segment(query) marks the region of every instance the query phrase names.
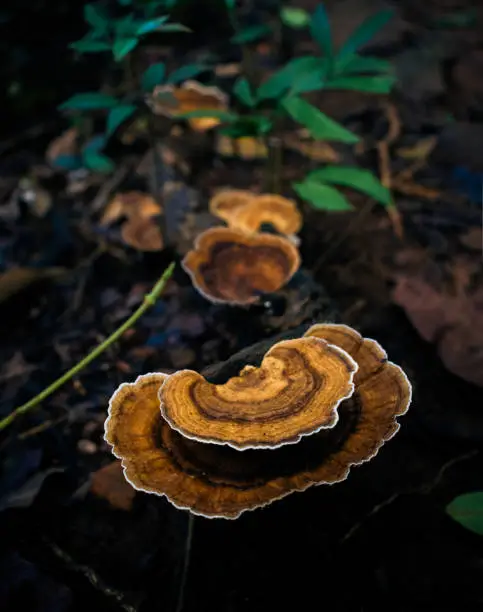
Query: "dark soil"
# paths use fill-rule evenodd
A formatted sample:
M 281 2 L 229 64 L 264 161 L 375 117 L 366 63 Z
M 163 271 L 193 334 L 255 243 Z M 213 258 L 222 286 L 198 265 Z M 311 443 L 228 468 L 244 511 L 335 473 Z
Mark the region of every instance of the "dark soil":
M 387 103 L 395 112 L 398 135 L 387 147 L 399 219 L 390 218 L 383 208 L 348 190 L 356 212 L 330 215 L 301 204 L 305 224 L 299 236 L 303 267 L 285 288 L 247 309 L 211 304 L 194 289 L 179 264 L 162 298 L 120 341 L 37 408 L 1 433 L 0 513 L 0 609 L 37 612 L 101 610 L 143 612 L 176 610 L 186 557 L 190 559 L 182 611 L 231 612 L 315 608 L 344 611 L 479 610 L 483 605 L 483 539 L 452 520 L 444 509 L 459 494 L 483 489 L 483 433 L 481 191 L 483 173 L 481 143 L 483 103 L 481 74 L 482 24 L 476 3 L 433 1 L 422 4 L 407 0 L 396 3 L 397 19 L 371 51 L 394 61 L 400 81 L 389 101 L 343 92 L 317 100 L 321 108 L 364 137 L 362 150 L 340 151 L 344 162 L 382 171 L 378 148 L 392 126 Z M 413 385 L 413 401 L 397 435 L 370 462 L 353 470 L 345 483 L 312 488 L 232 521 L 195 518 L 192 543 L 187 552 L 189 516 L 158 497 L 133 492 L 121 481 L 115 491 L 125 506 L 92 486 L 93 475 L 115 460 L 102 437 L 108 400 L 121 382 L 134 380 L 140 373 L 188 368 L 206 372 L 244 348 L 239 363 L 251 362 L 257 343 L 292 334 L 299 326 L 321 321 L 344 322 L 382 343 L 392 361 L 404 367 Z M 63 130 L 61 121 L 42 134 L 17 135 L 0 149 L 0 308 L 1 320 L 0 413 L 2 417 L 41 391 L 110 334 L 133 312 L 173 257 L 178 263 L 199 232 L 219 222 L 207 213 L 208 198 L 217 186 L 261 189 L 266 163 L 225 157 L 214 151 L 214 137 L 191 135 L 186 129 L 162 141 L 169 158 L 158 179 L 171 187 L 165 205 L 170 247 L 158 253 L 142 253 L 122 243 L 118 223 L 105 227 L 99 222 L 112 192 L 151 188 L 147 142 L 120 146 L 117 161 L 124 173 L 103 196 L 106 178 L 53 172 L 43 157 L 49 141 Z M 337 37 L 382 5 L 379 1 L 347 0 L 327 3 Z M 290 196 L 290 183 L 317 163 L 292 149 L 284 151 L 283 192 Z M 17 266 L 36 269 L 35 279 L 19 290 L 4 275 Z M 37 197 L 35 205 L 19 182 L 28 175 Z M 38 205 L 40 192 L 52 200 L 45 210 Z M 451 25 L 454 14 L 470 17 L 459 26 Z M 434 147 L 424 155 L 421 146 L 434 137 Z M 258 47 L 260 65 L 273 61 Z M 62 86 L 50 92 L 53 99 L 66 93 Z M 449 350 L 443 341 L 452 332 Z

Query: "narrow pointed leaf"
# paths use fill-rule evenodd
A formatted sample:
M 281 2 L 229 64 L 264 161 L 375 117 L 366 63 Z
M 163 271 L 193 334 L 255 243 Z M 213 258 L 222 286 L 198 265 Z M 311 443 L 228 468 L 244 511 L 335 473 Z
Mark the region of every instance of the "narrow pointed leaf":
M 120 61 L 134 49 L 137 45 L 139 41 L 137 37 L 130 38 L 122 38 L 118 39 L 114 42 L 113 49 L 113 54 L 116 61 Z
M 189 111 L 184 113 L 176 114 L 176 118 L 180 119 L 203 118 L 208 117 L 212 118 L 216 118 L 225 123 L 230 123 L 234 121 L 238 118 L 238 115 L 228 112 L 228 111 L 204 109 L 197 110 Z
M 393 202 L 390 190 L 383 186 L 379 180 L 374 174 L 367 170 L 359 168 L 346 166 L 328 166 L 314 171 L 309 174 L 307 179 L 332 184 L 348 187 L 359 191 L 366 194 L 385 206 L 390 206 Z
M 363 56 L 355 54 L 342 59 L 342 61 L 336 59 L 334 72 L 337 76 L 341 76 L 376 73 L 389 73 L 393 70 L 392 65 L 389 61 L 380 58 L 369 56 Z
M 323 4 L 319 4 L 314 12 L 310 25 L 311 34 L 321 50 L 324 56 L 330 60 L 333 58 L 333 50 L 331 30 L 329 19 L 327 13 Z
M 301 8 L 292 6 L 286 6 L 281 9 L 280 13 L 280 17 L 283 23 L 289 27 L 296 29 L 300 29 L 306 27 L 310 24 L 311 18 L 309 13 L 305 10 Z
M 242 77 L 234 84 L 233 92 L 238 99 L 244 104 L 252 109 L 256 104 L 256 100 L 252 93 L 250 85 L 246 78 Z
M 241 30 L 234 35 L 230 40 L 233 44 L 245 44 L 257 41 L 271 33 L 271 28 L 266 24 L 257 24 L 255 25 L 246 27 Z
M 292 95 L 310 92 L 320 90 L 324 85 L 325 81 L 323 73 L 321 69 L 317 68 L 318 69 L 311 72 L 302 73 L 296 76 L 290 88 L 290 94 Z
M 188 64 L 179 68 L 171 73 L 165 81 L 169 84 L 176 84 L 191 79 L 200 74 L 209 70 L 208 66 L 201 64 L 196 63 L 192 64 Z
M 343 194 L 330 186 L 317 181 L 305 179 L 303 182 L 292 184 L 294 189 L 300 197 L 308 202 L 314 209 L 323 210 L 331 212 L 344 212 L 352 210 L 354 208 Z
M 278 98 L 284 94 L 288 90 L 293 87 L 297 79 L 303 79 L 305 74 L 321 73 L 322 71 L 320 58 L 309 56 L 304 56 L 293 59 L 282 68 L 269 77 L 257 90 L 257 99 L 262 100 Z
M 192 32 L 192 30 L 186 26 L 183 25 L 178 23 L 172 23 L 168 24 L 165 24 L 161 26 L 157 29 L 157 31 L 166 33 L 171 32 Z
M 446 512 L 456 521 L 469 530 L 479 535 L 483 535 L 483 492 L 473 492 L 461 495 L 455 498 L 446 508 Z
M 119 105 L 111 110 L 108 116 L 107 123 L 106 132 L 107 136 L 111 136 L 126 120 L 134 114 L 137 109 L 136 105 Z
M 70 44 L 69 47 L 76 51 L 80 53 L 94 53 L 108 51 L 111 49 L 111 45 L 107 42 L 92 40 L 82 39 Z
M 103 12 L 99 6 L 95 4 L 87 4 L 84 8 L 84 17 L 87 23 L 88 23 L 95 29 L 103 31 L 107 30 L 108 26 L 108 19 L 107 15 Z
M 162 84 L 164 80 L 166 70 L 164 63 L 157 63 L 148 67 L 144 73 L 141 80 L 141 85 L 143 90 L 147 92 L 151 91 L 158 85 Z
M 383 28 L 390 20 L 394 15 L 394 10 L 383 10 L 366 20 L 351 34 L 349 38 L 339 51 L 337 55 L 339 60 L 348 56 L 350 56 L 371 40 L 377 32 Z
M 343 142 L 349 144 L 354 144 L 359 141 L 359 137 L 349 131 L 339 124 L 331 119 L 315 107 L 298 96 L 289 96 L 282 101 L 282 106 L 294 120 L 303 125 L 307 128 L 313 138 L 322 140 Z
M 59 106 L 59 110 L 93 110 L 108 109 L 112 108 L 118 104 L 117 99 L 113 96 L 96 92 L 90 93 L 83 93 L 75 95 Z
M 169 18 L 169 16 L 162 16 L 154 19 L 147 20 L 138 27 L 136 31 L 136 36 L 141 36 L 158 30 Z
M 115 168 L 115 164 L 110 158 L 103 154 L 98 152 L 89 150 L 84 153 L 83 158 L 84 163 L 88 169 L 105 174 L 112 172 Z
M 381 76 L 356 76 L 338 77 L 328 80 L 325 84 L 325 88 L 330 89 L 349 90 L 375 94 L 385 94 L 390 93 L 395 83 L 395 77 L 390 75 L 385 76 Z

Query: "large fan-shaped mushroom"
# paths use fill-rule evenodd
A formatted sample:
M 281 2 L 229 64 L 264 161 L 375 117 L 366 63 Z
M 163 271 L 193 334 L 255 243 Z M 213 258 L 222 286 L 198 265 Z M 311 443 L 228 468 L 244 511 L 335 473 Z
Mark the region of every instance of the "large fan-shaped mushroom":
M 207 517 L 236 518 L 243 512 L 264 506 L 295 491 L 302 491 L 314 485 L 337 482 L 346 479 L 351 466 L 370 460 L 379 449 L 398 429 L 397 417 L 407 411 L 411 397 L 411 387 L 403 371 L 388 360 L 382 348 L 372 340 L 364 339 L 354 330 L 344 325 L 317 325 L 307 332 L 349 351 L 359 364 L 353 395 L 337 406 L 338 421 L 332 426 L 302 437 L 298 443 L 279 446 L 273 450 L 261 449 L 239 451 L 227 445 L 202 443 L 185 437 L 173 429 L 161 415 L 158 395 L 163 396 L 163 386 L 168 385 L 170 378 L 163 374 L 149 374 L 139 377 L 134 384 L 122 384 L 111 399 L 105 437 L 112 446 L 114 454 L 122 459 L 126 477 L 136 489 L 165 496 L 176 506 Z M 252 367 L 246 369 L 246 377 L 264 368 Z M 350 365 L 351 359 L 346 355 L 343 360 Z M 283 342 L 272 348 L 273 353 Z M 323 352 L 328 346 L 322 341 Z

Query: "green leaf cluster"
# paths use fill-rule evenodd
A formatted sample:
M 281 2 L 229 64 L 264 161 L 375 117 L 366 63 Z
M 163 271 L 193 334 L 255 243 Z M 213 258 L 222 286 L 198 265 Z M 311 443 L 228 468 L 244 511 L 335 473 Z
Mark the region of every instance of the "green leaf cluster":
M 134 10 L 132 0 L 119 0 L 119 4 L 123 7 L 130 7 L 130 12 L 120 17 L 116 17 L 107 12 L 103 5 L 98 3 L 87 4 L 84 9 L 84 18 L 90 28 L 86 35 L 81 39 L 71 44 L 70 47 L 80 53 L 96 53 L 110 51 L 116 61 L 121 61 L 132 51 L 136 48 L 143 36 L 156 32 L 174 32 L 189 31 L 186 27 L 176 23 L 168 23 L 169 15 L 155 15 L 161 9 L 168 10 L 176 3 L 156 0 L 142 3 L 137 2 Z

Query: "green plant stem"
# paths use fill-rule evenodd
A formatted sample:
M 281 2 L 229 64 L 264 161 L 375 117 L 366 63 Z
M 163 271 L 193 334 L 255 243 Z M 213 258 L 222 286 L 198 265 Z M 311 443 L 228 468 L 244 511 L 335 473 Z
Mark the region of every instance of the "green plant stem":
M 151 307 L 155 304 L 165 287 L 174 270 L 175 264 L 173 261 L 166 269 L 149 294 L 145 295 L 143 302 L 139 308 L 112 334 L 92 351 L 82 360 L 40 393 L 26 403 L 16 409 L 0 421 L 0 432 L 9 426 L 15 419 L 31 410 L 56 391 L 100 355 L 112 344 L 117 340 Z

